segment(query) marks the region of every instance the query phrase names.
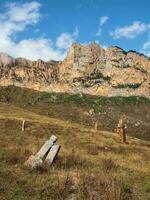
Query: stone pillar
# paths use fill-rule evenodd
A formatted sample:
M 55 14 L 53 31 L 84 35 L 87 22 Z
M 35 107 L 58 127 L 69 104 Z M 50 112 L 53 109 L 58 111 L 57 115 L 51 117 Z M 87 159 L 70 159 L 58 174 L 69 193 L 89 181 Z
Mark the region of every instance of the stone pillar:
M 25 122 L 27 121 L 23 120 L 22 123 L 22 131 L 25 131 Z
M 98 128 L 98 122 L 96 120 L 94 127 L 95 130 L 99 129 Z
M 56 144 L 54 144 L 51 148 L 45 160 L 45 162 L 51 165 L 56 157 L 60 149 L 60 145 Z
M 37 159 L 38 158 L 44 159 L 43 158 L 46 154 L 56 141 L 57 139 L 58 138 L 54 135 L 52 135 L 49 140 L 47 140 L 36 155 Z
M 120 119 L 118 124 L 117 127 L 117 133 L 119 136 L 121 141 L 124 143 L 126 142 L 126 135 L 125 130 L 125 126 L 122 119 Z

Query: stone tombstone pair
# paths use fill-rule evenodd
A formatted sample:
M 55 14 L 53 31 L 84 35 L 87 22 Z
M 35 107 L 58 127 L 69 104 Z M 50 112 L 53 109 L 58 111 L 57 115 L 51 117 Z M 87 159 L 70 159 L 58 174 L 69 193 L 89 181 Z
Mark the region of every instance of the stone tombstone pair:
M 27 161 L 25 162 L 25 166 L 30 168 L 33 169 L 37 168 L 42 166 L 43 164 L 44 159 L 47 164 L 51 165 L 56 157 L 60 149 L 60 145 L 56 144 L 55 144 L 57 140 L 57 137 L 54 135 L 52 135 L 44 144 L 36 155 L 31 155 Z

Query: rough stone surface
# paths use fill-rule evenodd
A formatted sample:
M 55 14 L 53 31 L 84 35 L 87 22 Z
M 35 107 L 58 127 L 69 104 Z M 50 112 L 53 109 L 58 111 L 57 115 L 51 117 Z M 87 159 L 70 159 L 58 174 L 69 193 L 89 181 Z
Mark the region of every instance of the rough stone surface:
M 36 155 L 36 157 L 43 159 L 43 158 L 46 154 L 56 141 L 57 139 L 58 138 L 54 135 L 52 135 L 49 140 L 47 140 Z
M 56 144 L 54 144 L 51 148 L 45 160 L 48 164 L 52 164 L 56 157 L 60 149 L 60 145 Z
M 26 161 L 24 165 L 29 168 L 31 169 L 35 169 L 42 166 L 43 164 L 43 163 L 42 159 L 39 158 L 33 155 L 31 155 L 27 161 Z
M 21 58 L 14 59 L 10 56 L 4 53 L 0 54 L 0 85 L 3 86 L 14 85 L 16 86 L 29 88 L 41 91 L 54 92 L 83 93 L 94 95 L 111 96 L 142 96 L 150 98 L 150 58 L 133 51 L 126 52 L 122 49 L 118 47 L 111 47 L 104 49 L 95 43 L 92 43 L 88 45 L 82 45 L 74 43 L 70 48 L 66 57 L 63 61 L 59 62 L 53 61 L 45 62 L 41 60 L 33 61 Z

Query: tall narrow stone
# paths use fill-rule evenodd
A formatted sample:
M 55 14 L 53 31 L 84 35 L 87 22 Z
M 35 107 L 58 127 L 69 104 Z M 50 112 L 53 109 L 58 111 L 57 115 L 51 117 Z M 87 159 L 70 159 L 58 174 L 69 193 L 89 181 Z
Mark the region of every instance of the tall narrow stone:
M 23 120 L 22 123 L 22 131 L 25 131 L 25 122 L 27 121 Z
M 38 158 L 44 159 L 43 158 L 46 154 L 56 141 L 57 139 L 58 138 L 54 135 L 52 135 L 49 140 L 47 140 L 36 155 L 37 159 Z
M 45 160 L 47 163 L 51 165 L 56 157 L 60 149 L 60 145 L 56 144 L 54 144 L 51 148 Z

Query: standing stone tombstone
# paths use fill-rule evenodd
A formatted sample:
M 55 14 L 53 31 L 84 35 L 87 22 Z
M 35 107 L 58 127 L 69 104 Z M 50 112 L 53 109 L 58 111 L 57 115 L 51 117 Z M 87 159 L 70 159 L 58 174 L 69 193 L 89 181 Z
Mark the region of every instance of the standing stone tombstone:
M 57 139 L 58 138 L 54 135 L 52 135 L 49 140 L 47 140 L 36 155 L 37 159 L 38 158 L 44 159 L 43 158 L 46 154 L 56 141 Z
M 124 123 L 122 119 L 120 119 L 118 124 L 117 127 L 117 133 L 119 136 L 121 141 L 124 143 L 126 142 L 126 135 L 125 131 L 126 125 Z
M 56 157 L 60 149 L 60 145 L 56 144 L 54 144 L 51 148 L 45 160 L 45 162 L 51 165 Z
M 98 128 L 98 122 L 96 120 L 94 127 L 95 130 L 99 129 Z
M 25 122 L 27 121 L 23 120 L 22 123 L 22 131 L 25 131 Z

